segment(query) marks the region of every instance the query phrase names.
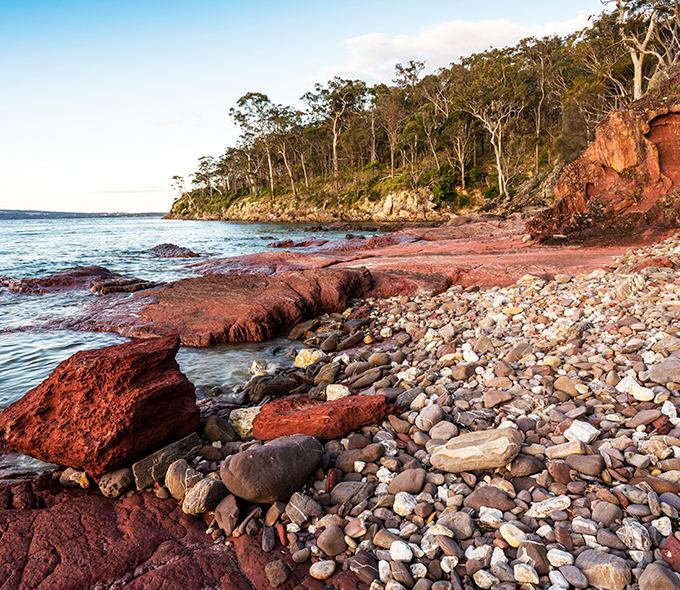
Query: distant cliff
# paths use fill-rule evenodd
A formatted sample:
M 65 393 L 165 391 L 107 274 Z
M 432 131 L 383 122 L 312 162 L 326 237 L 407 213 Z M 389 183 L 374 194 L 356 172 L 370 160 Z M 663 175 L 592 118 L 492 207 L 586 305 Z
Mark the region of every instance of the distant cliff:
M 325 223 L 340 221 L 367 222 L 423 221 L 440 221 L 447 220 L 454 216 L 454 209 L 448 204 L 437 204 L 431 192 L 425 188 L 417 191 L 402 190 L 389 193 L 378 200 L 371 200 L 365 197 L 340 203 L 336 198 L 305 200 L 294 200 L 291 195 L 282 195 L 272 199 L 268 195 L 261 197 L 247 195 L 228 202 L 221 199 L 202 199 L 196 194 L 186 194 L 175 201 L 165 219 L 210 219 L 265 222 Z

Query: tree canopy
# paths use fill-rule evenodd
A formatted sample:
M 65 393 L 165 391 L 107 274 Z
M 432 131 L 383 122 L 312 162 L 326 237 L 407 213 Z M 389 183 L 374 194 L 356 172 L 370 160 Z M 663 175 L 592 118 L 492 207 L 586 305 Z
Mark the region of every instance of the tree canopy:
M 305 110 L 273 103 L 265 93 L 247 92 L 229 112 L 242 130 L 238 142 L 218 157 L 202 157 L 188 183 L 176 176 L 172 184 L 180 193 L 224 206 L 247 195 L 272 196 L 289 193 L 292 199 L 311 198 L 328 191 L 338 199 L 354 199 L 362 195 L 372 197 L 383 189 L 428 188 L 442 201 L 455 201 L 470 188 L 477 188 L 487 197 L 511 197 L 516 184 L 573 158 L 592 141 L 597 124 L 612 111 L 641 96 L 667 69 L 680 66 L 680 0 L 603 0 L 605 10 L 584 29 L 566 37 L 526 38 L 513 47 L 494 48 L 468 56 L 424 76 L 426 63 L 414 60 L 397 64 L 391 84 L 369 85 L 362 81 L 336 77 L 317 85 L 301 97 Z

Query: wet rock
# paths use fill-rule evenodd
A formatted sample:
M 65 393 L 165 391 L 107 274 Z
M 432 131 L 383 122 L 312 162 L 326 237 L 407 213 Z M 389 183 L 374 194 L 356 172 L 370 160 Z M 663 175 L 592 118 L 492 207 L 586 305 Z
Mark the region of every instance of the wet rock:
M 150 249 L 157 257 L 164 258 L 195 258 L 201 256 L 187 248 L 174 245 L 170 243 L 162 243 Z

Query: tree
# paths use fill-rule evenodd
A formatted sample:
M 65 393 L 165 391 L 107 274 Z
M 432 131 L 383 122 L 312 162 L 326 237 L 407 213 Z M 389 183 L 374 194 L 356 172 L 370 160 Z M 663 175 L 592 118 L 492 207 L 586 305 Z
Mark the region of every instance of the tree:
M 449 164 L 453 169 L 458 168 L 461 175 L 461 186 L 462 190 L 466 190 L 466 182 L 465 178 L 466 170 L 466 165 L 469 159 L 472 146 L 472 126 L 468 116 L 465 115 L 457 117 L 452 117 L 446 125 L 444 132 L 449 142 Z
M 290 107 L 285 107 L 282 105 L 277 105 L 272 111 L 273 141 L 279 154 L 283 159 L 289 178 L 293 195 L 297 198 L 297 193 L 292 169 L 288 155 L 291 143 L 293 142 L 302 114 L 298 111 Z
M 553 79 L 554 68 L 561 56 L 562 40 L 557 35 L 550 37 L 545 37 L 541 39 L 529 38 L 520 41 L 518 48 L 533 82 L 532 86 L 537 90 L 537 97 L 533 106 L 535 137 L 534 174 L 538 174 L 539 164 L 539 151 L 541 135 L 545 120 L 550 112 L 559 107 L 559 97 Z
M 315 87 L 315 93 L 309 92 L 302 96 L 302 100 L 309 105 L 313 112 L 321 119 L 329 123 L 332 131 L 332 158 L 334 174 L 337 178 L 339 168 L 338 161 L 338 145 L 341 132 L 347 127 L 352 115 L 363 108 L 366 92 L 366 84 L 359 80 L 346 80 L 335 76 L 325 87 L 317 83 Z
M 253 134 L 255 138 L 263 143 L 268 163 L 271 194 L 274 198 L 274 178 L 271 154 L 271 135 L 274 129 L 275 107 L 267 96 L 262 93 L 250 92 L 237 100 L 237 105 L 241 110 L 230 108 L 230 114 L 245 131 Z
M 498 50 L 494 49 L 479 54 L 475 54 L 461 61 L 468 71 L 467 82 L 460 91 L 459 100 L 460 109 L 478 119 L 490 136 L 490 141 L 493 148 L 498 179 L 499 196 L 508 196 L 507 167 L 504 155 L 504 141 L 507 128 L 525 107 L 525 94 L 524 79 L 513 49 Z
M 407 117 L 404 101 L 404 97 L 403 92 L 396 88 L 386 88 L 378 94 L 377 101 L 377 111 L 379 120 L 387 135 L 390 153 L 390 175 L 394 178 L 395 164 L 395 150 L 400 138 L 400 130 Z

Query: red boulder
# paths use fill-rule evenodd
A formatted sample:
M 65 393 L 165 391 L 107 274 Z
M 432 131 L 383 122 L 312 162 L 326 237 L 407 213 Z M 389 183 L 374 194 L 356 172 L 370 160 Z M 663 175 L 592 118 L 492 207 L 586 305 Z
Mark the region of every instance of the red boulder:
M 332 401 L 313 400 L 303 395 L 294 395 L 265 404 L 253 423 L 253 436 L 263 441 L 296 434 L 303 434 L 317 438 L 326 439 L 340 438 L 357 427 L 380 422 L 389 414 L 394 406 L 389 404 L 384 396 L 352 396 Z
M 174 358 L 179 346 L 179 338 L 173 337 L 139 341 L 77 353 L 59 365 L 48 379 L 0 413 L 0 443 L 42 460 L 85 470 L 91 475 L 97 477 L 144 453 L 155 449 L 197 430 L 199 423 L 199 410 L 196 405 L 194 387 L 181 372 Z

